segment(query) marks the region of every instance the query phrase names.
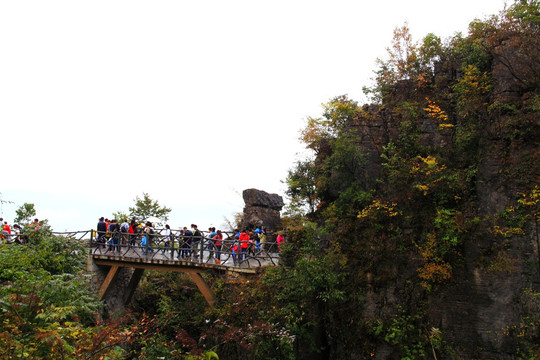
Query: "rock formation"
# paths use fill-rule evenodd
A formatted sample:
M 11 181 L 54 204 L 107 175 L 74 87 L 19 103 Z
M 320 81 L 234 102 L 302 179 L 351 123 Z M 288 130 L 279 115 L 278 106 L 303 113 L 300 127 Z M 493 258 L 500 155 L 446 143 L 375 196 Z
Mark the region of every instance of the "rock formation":
M 243 191 L 243 198 L 245 203 L 242 227 L 249 228 L 254 228 L 258 226 L 262 226 L 266 227 L 268 231 L 273 231 L 279 229 L 281 224 L 280 211 L 284 205 L 283 198 L 277 194 L 270 194 L 264 191 L 255 189 L 247 189 Z

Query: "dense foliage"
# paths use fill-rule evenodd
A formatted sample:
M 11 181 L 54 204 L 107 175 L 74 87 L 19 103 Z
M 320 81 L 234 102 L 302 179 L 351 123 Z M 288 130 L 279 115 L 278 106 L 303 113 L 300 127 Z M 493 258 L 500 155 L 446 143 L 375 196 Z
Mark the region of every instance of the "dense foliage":
M 87 285 L 86 279 L 82 275 L 83 265 L 86 259 L 86 250 L 83 245 L 71 239 L 53 236 L 46 228 L 29 234 L 30 243 L 24 246 L 16 243 L 2 245 L 0 253 L 0 304 L 2 311 L 2 321 L 0 331 L 0 349 L 1 357 L 10 359 L 25 358 L 41 358 L 45 359 L 74 358 L 67 354 L 77 354 L 80 338 L 89 331 L 87 327 L 95 322 L 94 314 L 101 309 L 101 304 L 97 301 Z
M 345 96 L 336 97 L 325 105 L 322 117 L 309 119 L 301 138 L 314 153 L 313 159 L 300 162 L 290 171 L 288 181 L 293 211 L 317 223 L 320 231 L 330 234 L 330 245 L 321 256 L 344 278 L 335 289 L 349 295 L 324 315 L 336 320 L 325 323 L 327 339 L 340 339 L 334 343 L 321 344 L 320 352 L 327 347 L 334 358 L 363 353 L 371 347 L 397 358 L 423 358 L 436 354 L 445 358 L 454 356 L 429 304 L 445 295 L 466 273 L 472 247 L 483 253 L 472 258 L 479 271 L 515 273 L 532 261 L 536 272 L 531 279 L 537 279 L 540 260 L 538 253 L 538 125 L 540 66 L 540 15 L 538 1 L 519 1 L 497 16 L 471 23 L 468 37 L 458 35 L 444 42 L 433 34 L 428 35 L 419 43 L 414 43 L 406 26 L 396 29 L 388 60 L 380 60 L 375 85 L 367 90 L 375 104 L 363 106 Z M 521 335 L 505 334 L 517 350 L 515 356 L 539 356 L 538 319 L 525 315 L 512 326 L 524 328 Z M 522 259 L 516 250 L 525 246 L 535 248 L 536 256 Z M 522 292 L 536 298 L 527 302 L 538 304 L 538 290 L 529 284 Z M 392 289 L 402 298 L 389 299 L 373 289 Z M 387 308 L 371 309 L 365 304 L 367 297 L 378 305 L 385 303 Z M 295 242 L 294 246 L 301 249 L 302 242 Z
M 215 279 L 220 301 L 215 309 L 208 312 L 204 332 L 189 332 L 201 347 L 211 347 L 225 359 L 293 358 L 297 359 L 386 358 L 406 359 L 482 357 L 533 358 L 539 356 L 540 296 L 535 284 L 540 274 L 538 250 L 538 125 L 540 65 L 538 61 L 539 2 L 520 0 L 499 15 L 471 23 L 468 36 L 457 35 L 444 41 L 431 33 L 415 44 L 405 26 L 396 30 L 388 60 L 380 60 L 374 87 L 366 89 L 375 103 L 362 106 L 346 96 L 339 96 L 325 103 L 321 117 L 309 118 L 301 139 L 314 156 L 297 163 L 287 178 L 291 203 L 286 221 L 289 244 L 283 249 L 281 266 L 267 270 L 261 278 L 227 283 Z M 442 325 L 445 301 L 474 303 L 474 295 L 463 291 L 471 270 L 487 278 L 511 278 L 532 270 L 532 275 L 517 288 L 522 310 L 498 327 L 496 320 L 485 333 L 458 333 L 449 320 Z M 451 299 L 458 288 L 461 296 L 472 296 L 467 300 Z M 481 339 L 492 336 L 492 342 Z
M 86 244 L 72 238 L 53 235 L 46 226 L 36 230 L 28 228 L 24 230 L 30 242 L 26 244 L 12 243 L 0 245 L 0 308 L 2 312 L 0 327 L 0 359 L 147 359 L 156 358 L 147 355 L 159 338 L 154 335 L 159 325 L 155 319 L 143 314 L 135 316 L 128 314 L 116 319 L 104 319 L 103 303 L 97 299 L 95 291 L 89 284 L 89 276 L 84 271 L 87 254 Z M 193 355 L 192 359 L 205 358 Z

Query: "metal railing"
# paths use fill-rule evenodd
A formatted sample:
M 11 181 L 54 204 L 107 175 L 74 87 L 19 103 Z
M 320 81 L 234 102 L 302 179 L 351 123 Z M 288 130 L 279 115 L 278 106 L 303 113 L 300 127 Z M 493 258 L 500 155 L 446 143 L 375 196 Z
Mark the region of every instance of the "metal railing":
M 32 237 L 44 230 L 25 229 L 25 230 L 18 233 L 14 232 L 10 234 L 6 231 L 2 231 L 0 234 L 0 241 L 3 243 L 16 243 L 23 244 L 32 242 Z M 92 230 L 77 231 L 63 232 L 57 232 L 46 230 L 51 235 L 74 239 L 80 241 L 85 241 L 89 238 L 91 238 L 94 231 Z
M 132 234 L 121 232 L 99 234 L 91 230 L 90 253 L 117 257 L 155 259 L 183 262 L 210 263 L 224 266 L 243 267 L 258 267 L 270 265 L 277 265 L 279 261 L 279 248 L 276 241 L 269 241 L 261 242 L 257 239 L 249 240 L 242 249 L 242 243 L 236 239 L 232 233 L 223 232 L 223 240 L 212 239 L 203 233 L 199 236 L 189 235 L 180 235 L 178 230 L 171 230 L 171 235 L 162 234 L 162 230 L 155 230 L 153 234 L 148 234 L 143 231 Z
M 248 241 L 242 249 L 242 243 L 234 238 L 234 234 L 229 232 L 222 232 L 224 239 L 220 240 L 212 239 L 202 232 L 200 236 L 188 235 L 180 235 L 180 230 L 171 230 L 171 235 L 165 235 L 162 228 L 149 235 L 141 231 L 134 234 L 118 232 L 100 234 L 94 230 L 62 232 L 49 232 L 53 235 L 77 240 L 83 242 L 88 242 L 90 253 L 111 256 L 119 256 L 129 258 L 157 259 L 184 262 L 209 263 L 231 267 L 258 267 L 278 264 L 280 258 L 279 254 L 280 250 L 274 236 L 268 235 L 263 243 L 258 238 Z M 18 243 L 22 244 L 32 242 L 33 231 L 27 231 L 17 234 L 8 234 L 7 232 L 0 234 L 0 242 L 5 243 Z M 149 237 L 145 242 L 144 237 Z

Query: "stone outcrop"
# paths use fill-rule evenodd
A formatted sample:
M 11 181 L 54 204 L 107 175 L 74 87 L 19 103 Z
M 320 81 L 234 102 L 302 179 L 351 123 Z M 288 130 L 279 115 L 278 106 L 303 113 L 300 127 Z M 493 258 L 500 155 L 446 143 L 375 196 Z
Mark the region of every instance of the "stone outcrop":
M 269 232 L 280 229 L 281 223 L 280 212 L 284 205 L 283 198 L 277 194 L 270 194 L 264 191 L 255 189 L 247 189 L 243 191 L 243 197 L 245 204 L 243 215 L 242 227 L 249 228 L 254 228 L 258 226 L 265 226 Z
M 109 315 L 115 316 L 123 314 L 125 310 L 125 304 L 126 290 L 133 276 L 134 270 L 135 269 L 122 267 L 118 271 L 107 291 L 102 298 L 105 303 L 105 308 Z M 94 264 L 94 263 L 90 254 L 88 257 L 86 272 L 91 275 L 90 280 L 90 286 L 97 292 L 99 292 L 100 288 L 104 282 L 110 269 L 108 266 L 99 266 Z

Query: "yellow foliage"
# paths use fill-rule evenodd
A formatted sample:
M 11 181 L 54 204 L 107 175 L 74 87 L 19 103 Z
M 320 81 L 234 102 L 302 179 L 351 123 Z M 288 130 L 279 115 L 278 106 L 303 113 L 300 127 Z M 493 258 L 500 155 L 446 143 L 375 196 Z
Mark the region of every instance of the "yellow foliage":
M 423 192 L 424 195 L 428 195 L 427 194 L 429 190 L 429 187 L 425 185 L 420 184 L 416 184 L 418 185 L 415 185 L 415 188 Z
M 419 159 L 423 161 L 427 166 L 428 164 L 428 168 L 433 168 L 437 166 L 438 164 L 438 162 L 436 158 L 430 155 L 428 155 L 428 156 L 424 158 L 425 157 L 418 156 Z
M 504 251 L 499 251 L 496 257 L 490 264 L 487 269 L 492 272 L 500 272 L 511 273 L 519 269 L 517 265 L 519 260 L 510 258 L 509 254 Z
M 500 227 L 499 225 L 495 225 L 490 231 L 494 234 L 501 235 L 505 237 L 510 237 L 513 235 L 525 235 L 525 233 L 523 229 L 518 227 L 510 228 Z
M 328 121 L 325 121 L 320 118 L 315 118 L 309 117 L 307 123 L 306 127 L 301 131 L 301 135 L 300 139 L 310 148 L 317 144 L 320 139 L 326 135 L 327 131 L 327 125 Z
M 437 105 L 427 97 L 426 96 L 427 103 L 428 101 L 428 106 L 424 109 L 428 114 L 431 117 L 439 121 L 444 123 L 444 122 L 448 121 L 448 115 Z
M 452 268 L 451 265 L 444 262 L 442 263 L 437 263 L 431 262 L 424 264 L 424 266 L 418 269 L 419 276 L 423 281 L 421 282 L 421 286 L 428 291 L 431 290 L 431 284 L 436 283 L 440 283 L 451 278 L 451 272 Z
M 417 161 L 411 165 L 410 174 L 415 175 L 417 178 L 418 183 L 414 186 L 417 190 L 422 191 L 425 196 L 428 192 L 435 187 L 435 185 L 443 180 L 443 171 L 447 169 L 446 165 L 440 164 L 436 157 L 429 155 L 425 157 L 417 156 Z
M 529 194 L 521 193 L 518 195 L 522 198 L 518 199 L 518 204 L 526 209 L 536 221 L 540 221 L 540 188 L 536 184 Z
M 527 220 L 540 221 L 540 189 L 538 185 L 537 185 L 528 193 L 518 193 L 519 197 L 516 206 L 508 206 L 505 210 L 505 215 L 514 220 L 519 219 L 523 221 Z M 494 225 L 494 226 L 490 228 L 491 233 L 497 235 L 501 235 L 508 238 L 514 235 L 527 235 L 521 224 L 519 223 L 509 223 L 505 226 Z
M 416 245 L 420 254 L 425 262 L 423 266 L 417 269 L 419 276 L 419 278 L 423 280 L 421 283 L 422 287 L 427 290 L 431 290 L 431 285 L 435 283 L 440 283 L 451 278 L 452 267 L 441 258 L 437 253 L 437 239 L 436 234 L 432 233 L 427 235 L 427 240 L 425 244 L 421 246 Z
M 470 94 L 477 93 L 484 94 L 489 92 L 492 86 L 488 80 L 486 73 L 482 73 L 473 65 L 468 65 L 464 70 L 464 75 L 460 81 L 463 86 L 465 91 Z
M 417 87 L 422 88 L 426 86 L 428 82 L 428 78 L 427 78 L 429 75 L 425 73 L 422 73 L 418 75 L 417 80 Z
M 397 216 L 399 213 L 395 208 L 397 205 L 397 203 L 384 203 L 379 200 L 374 200 L 369 206 L 365 208 L 356 216 L 360 219 L 364 219 L 377 216 L 377 215 L 381 215 L 391 217 Z

